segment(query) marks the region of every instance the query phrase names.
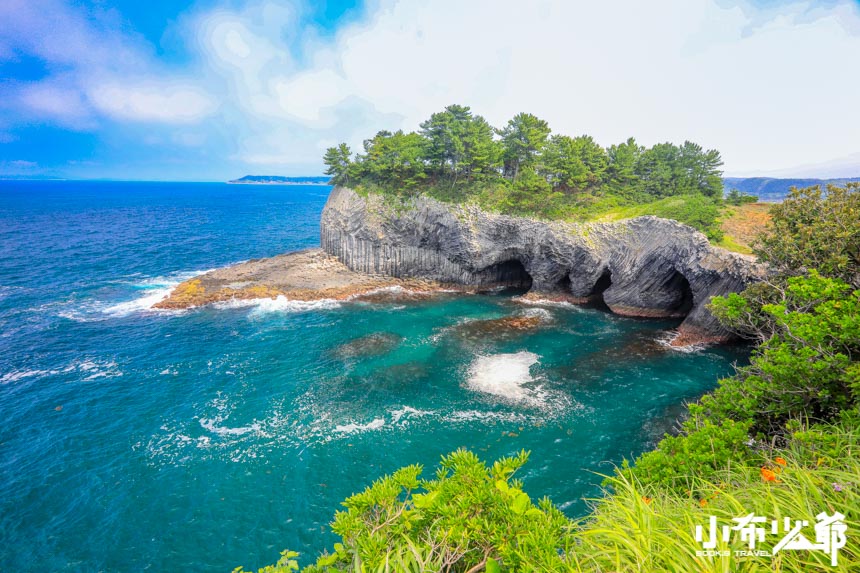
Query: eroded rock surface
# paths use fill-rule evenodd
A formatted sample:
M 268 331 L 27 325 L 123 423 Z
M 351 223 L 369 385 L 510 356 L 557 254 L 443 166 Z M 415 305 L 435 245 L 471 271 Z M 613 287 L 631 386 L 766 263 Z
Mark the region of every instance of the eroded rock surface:
M 763 277 L 764 269 L 753 257 L 732 253 L 710 245 L 705 236 L 685 224 L 649 216 L 611 223 L 558 223 L 487 213 L 474 207 L 447 205 L 428 198 L 417 198 L 405 207 L 388 205 L 379 195 L 362 196 L 347 188 L 334 188 L 323 212 L 321 223 L 321 247 L 351 270 L 370 275 L 417 279 L 476 287 L 503 285 L 529 288 L 532 296 L 540 295 L 574 302 L 603 301 L 613 312 L 627 316 L 684 318 L 678 340 L 684 344 L 727 341 L 731 334 L 722 328 L 705 306 L 712 296 L 740 291 L 749 283 Z
M 284 297 L 290 300 L 309 301 L 329 299 L 340 300 L 370 298 L 377 300 L 410 296 L 418 297 L 424 293 L 449 287 L 428 279 L 372 275 L 352 270 L 337 259 L 319 249 L 309 249 L 268 258 L 252 260 L 209 272 L 184 282 L 177 286 L 169 296 L 153 306 L 164 309 L 181 309 L 223 301 Z

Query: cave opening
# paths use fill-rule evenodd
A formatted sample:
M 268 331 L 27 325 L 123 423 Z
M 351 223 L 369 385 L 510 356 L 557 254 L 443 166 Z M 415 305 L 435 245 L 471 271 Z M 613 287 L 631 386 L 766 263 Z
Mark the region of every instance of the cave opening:
M 568 294 L 570 294 L 572 290 L 572 283 L 569 274 L 565 274 L 556 284 L 556 289 L 561 292 Z
M 676 270 L 664 283 L 664 287 L 667 291 L 677 293 L 677 301 L 670 310 L 679 317 L 684 317 L 692 310 L 694 299 L 693 293 L 689 282 L 685 276 Z
M 590 303 L 596 307 L 599 308 L 608 310 L 609 308 L 604 299 L 603 293 L 612 285 L 611 272 L 609 268 L 606 268 L 595 283 L 588 296 Z
M 516 259 L 512 259 L 489 266 L 482 271 L 484 283 L 490 286 L 504 288 L 502 294 L 513 295 L 523 294 L 531 288 L 533 280 L 531 276 L 524 267 L 523 263 Z

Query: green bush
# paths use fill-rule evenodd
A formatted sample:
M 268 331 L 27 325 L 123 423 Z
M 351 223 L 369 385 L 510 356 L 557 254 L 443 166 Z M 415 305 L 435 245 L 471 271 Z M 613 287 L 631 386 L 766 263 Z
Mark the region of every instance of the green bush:
M 757 202 L 759 198 L 756 196 L 743 193 L 736 189 L 731 189 L 727 195 L 726 193 L 725 201 L 727 204 L 737 206 L 749 203 L 753 203 Z
M 706 479 L 690 473 L 690 492 L 679 492 L 642 481 L 624 472 L 607 478 L 604 496 L 590 500 L 591 512 L 584 518 L 569 520 L 545 498 L 535 505 L 513 476 L 526 460 L 526 453 L 500 460 L 488 468 L 473 453 L 461 450 L 443 458 L 433 480 L 420 480 L 421 467 L 407 466 L 348 499 L 330 527 L 342 540 L 303 569 L 303 573 L 418 572 L 460 573 L 497 572 L 707 572 L 779 570 L 788 573 L 824 570 L 845 573 L 856 570 L 860 557 L 857 543 L 850 543 L 840 551 L 838 567 L 831 567 L 827 553 L 788 551 L 774 557 L 738 557 L 732 552 L 749 548 L 737 533 L 727 542 L 720 540 L 717 549 L 731 551 L 727 557 L 697 556 L 696 526 L 707 526 L 712 515 L 722 524 L 734 525 L 733 519 L 750 513 L 775 519 L 785 516 L 814 523 L 820 511 L 844 513 L 850 536 L 857 528 L 860 515 L 860 458 L 857 454 L 860 443 L 856 427 L 819 426 L 802 429 L 798 423 L 793 437 L 785 448 L 763 450 L 754 461 L 717 464 Z M 277 564 L 260 569 L 258 573 L 291 573 L 298 570 L 297 553 L 285 551 Z M 241 567 L 233 573 L 246 573 Z
M 757 255 L 784 275 L 802 274 L 806 269 L 815 269 L 825 276 L 838 278 L 860 289 L 860 183 L 854 182 L 841 187 L 829 184 L 825 191 L 819 186 L 802 189 L 793 188 L 785 200 L 771 208 L 771 226 L 768 232 L 760 238 L 754 248 Z

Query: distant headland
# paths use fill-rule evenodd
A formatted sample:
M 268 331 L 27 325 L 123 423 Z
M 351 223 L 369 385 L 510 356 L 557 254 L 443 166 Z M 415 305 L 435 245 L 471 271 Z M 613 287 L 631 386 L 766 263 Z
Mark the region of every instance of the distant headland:
M 239 179 L 227 181 L 228 184 L 249 184 L 282 185 L 325 185 L 329 184 L 330 177 L 326 176 L 295 177 L 275 176 L 247 175 Z

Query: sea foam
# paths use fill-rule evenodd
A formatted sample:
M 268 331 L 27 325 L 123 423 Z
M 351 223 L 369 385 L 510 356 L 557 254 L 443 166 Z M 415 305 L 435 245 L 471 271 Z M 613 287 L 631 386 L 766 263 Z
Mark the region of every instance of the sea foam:
M 478 356 L 469 367 L 468 378 L 468 387 L 473 390 L 499 397 L 511 402 L 528 403 L 542 402 L 538 389 L 525 386 L 534 380 L 530 372 L 531 367 L 539 361 L 539 356 L 531 352 L 522 351 L 515 353 Z
M 327 310 L 340 307 L 342 303 L 333 299 L 325 299 L 310 301 L 291 300 L 282 295 L 273 298 L 235 299 L 213 304 L 213 308 L 224 309 L 233 309 L 250 308 L 252 317 L 274 313 L 284 313 L 305 312 L 319 310 Z

